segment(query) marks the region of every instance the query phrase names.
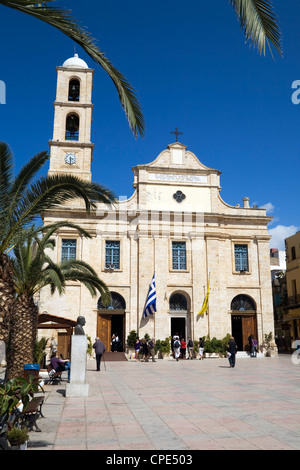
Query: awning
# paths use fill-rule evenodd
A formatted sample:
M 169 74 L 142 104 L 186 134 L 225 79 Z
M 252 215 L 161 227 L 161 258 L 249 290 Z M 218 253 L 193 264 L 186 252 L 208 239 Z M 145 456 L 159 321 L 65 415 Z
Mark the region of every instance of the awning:
M 73 328 L 76 326 L 77 322 L 73 320 L 58 316 L 49 314 L 47 313 L 42 313 L 38 315 L 38 328 L 51 329 L 66 329 L 68 330 Z

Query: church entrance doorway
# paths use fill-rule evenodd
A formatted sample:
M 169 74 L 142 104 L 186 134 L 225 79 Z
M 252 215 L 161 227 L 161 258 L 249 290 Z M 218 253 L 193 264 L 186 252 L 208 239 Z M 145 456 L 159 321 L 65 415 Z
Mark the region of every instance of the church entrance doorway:
M 190 335 L 190 316 L 188 308 L 188 300 L 186 295 L 180 292 L 174 292 L 170 297 L 169 302 L 170 324 L 170 331 L 172 339 L 176 332 L 180 339 L 184 338 L 187 342 L 187 336 Z
M 119 294 L 115 292 L 111 292 L 111 302 L 108 307 L 103 305 L 100 297 L 98 302 L 97 335 L 99 338 L 105 345 L 107 352 L 111 352 L 112 348 L 111 341 L 112 343 L 112 335 L 116 335 L 119 340 L 116 346 L 116 350 L 119 352 L 123 352 L 125 343 L 125 310 L 126 306 L 124 298 Z
M 232 336 L 234 337 L 240 351 L 250 351 L 249 338 L 252 334 L 257 338 L 257 330 L 256 307 L 254 302 L 252 298 L 248 296 L 244 295 L 239 295 L 232 300 L 231 306 L 232 314 L 231 318 L 232 330 Z
M 181 317 L 172 317 L 171 320 L 171 334 L 172 338 L 177 333 L 180 339 L 185 338 L 186 340 L 186 319 Z

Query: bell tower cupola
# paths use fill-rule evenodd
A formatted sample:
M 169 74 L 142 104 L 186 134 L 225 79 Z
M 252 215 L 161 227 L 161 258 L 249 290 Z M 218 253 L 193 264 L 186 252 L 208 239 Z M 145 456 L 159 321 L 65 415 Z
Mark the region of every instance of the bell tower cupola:
M 62 66 L 57 67 L 57 82 L 56 99 L 54 103 L 54 122 L 53 139 L 49 141 L 50 151 L 50 160 L 49 175 L 58 174 L 70 173 L 85 180 L 91 181 L 91 165 L 94 145 L 91 142 L 91 134 L 92 112 L 93 106 L 91 101 L 94 70 L 89 68 L 87 64 L 76 54 L 64 62 Z

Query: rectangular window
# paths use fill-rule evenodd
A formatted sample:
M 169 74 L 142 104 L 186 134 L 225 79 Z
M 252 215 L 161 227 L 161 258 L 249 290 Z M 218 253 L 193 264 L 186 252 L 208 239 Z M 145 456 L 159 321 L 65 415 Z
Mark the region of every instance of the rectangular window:
M 105 248 L 105 267 L 107 268 L 120 269 L 120 241 L 106 241 Z
M 172 269 L 177 270 L 186 270 L 186 243 L 184 242 L 172 242 Z
M 235 244 L 234 246 L 235 250 L 235 270 L 239 272 L 240 271 L 247 272 L 249 271 L 248 256 L 248 245 Z
M 296 249 L 294 245 L 292 248 L 291 246 L 291 254 L 292 260 L 295 260 L 296 258 Z
M 62 239 L 62 244 L 61 259 L 62 261 L 72 259 L 76 259 L 76 240 L 74 239 Z

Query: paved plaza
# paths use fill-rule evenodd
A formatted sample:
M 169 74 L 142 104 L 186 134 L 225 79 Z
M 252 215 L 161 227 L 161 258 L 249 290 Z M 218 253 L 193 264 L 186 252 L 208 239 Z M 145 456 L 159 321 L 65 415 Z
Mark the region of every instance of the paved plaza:
M 182 360 L 178 362 L 171 360 L 159 360 L 155 363 L 119 362 L 102 363 L 100 373 L 95 370 L 95 360 L 88 360 L 87 380 L 89 384 L 89 398 L 65 398 L 64 393 L 66 382 L 56 385 L 45 385 L 46 400 L 43 409 L 44 418 L 39 418 L 39 426 L 43 432 L 30 432 L 29 450 L 177 450 L 291 450 L 300 449 L 300 365 L 292 364 L 292 355 L 283 355 L 276 358 L 251 358 L 239 359 L 234 369 L 228 367 L 228 359 Z

